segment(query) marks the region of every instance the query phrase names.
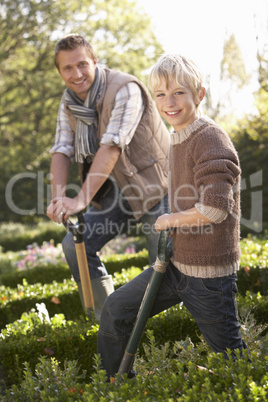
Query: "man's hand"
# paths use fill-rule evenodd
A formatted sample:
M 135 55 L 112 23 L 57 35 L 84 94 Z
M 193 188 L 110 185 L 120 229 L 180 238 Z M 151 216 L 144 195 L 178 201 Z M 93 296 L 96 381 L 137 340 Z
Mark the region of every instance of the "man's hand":
M 50 219 L 59 224 L 65 221 L 72 215 L 73 215 L 82 210 L 87 206 L 80 201 L 79 201 L 78 197 L 73 198 L 63 197 L 57 197 L 52 200 L 47 209 L 47 215 Z
M 59 153 L 53 155 L 53 162 L 51 171 L 53 179 L 53 194 L 61 196 L 54 197 L 47 209 L 47 215 L 49 218 L 57 223 L 61 223 L 68 219 L 72 215 L 85 209 L 90 203 L 94 196 L 101 187 L 112 171 L 121 153 L 121 149 L 116 146 L 109 146 L 102 143 L 95 156 L 89 172 L 79 194 L 73 199 L 63 196 L 67 182 L 68 175 L 70 162 L 68 158 L 64 155 Z M 59 173 L 64 172 L 63 176 Z
M 57 222 L 57 218 L 54 214 L 54 206 L 51 200 L 51 203 L 48 205 L 46 213 L 47 213 L 48 218 L 55 222 Z

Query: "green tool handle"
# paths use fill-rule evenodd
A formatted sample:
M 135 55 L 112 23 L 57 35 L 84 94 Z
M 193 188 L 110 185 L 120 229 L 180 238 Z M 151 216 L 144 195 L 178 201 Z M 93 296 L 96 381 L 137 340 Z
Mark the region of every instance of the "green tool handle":
M 119 375 L 130 372 L 134 361 L 136 352 L 138 348 L 143 332 L 152 309 L 154 302 L 159 290 L 164 274 L 164 272 L 159 272 L 154 270 L 152 274 L 148 284 L 139 309 L 137 317 L 122 360 L 118 371 Z M 158 259 L 163 262 L 168 262 L 169 258 L 167 246 L 167 242 L 169 237 L 169 231 L 161 231 L 159 238 L 158 247 Z

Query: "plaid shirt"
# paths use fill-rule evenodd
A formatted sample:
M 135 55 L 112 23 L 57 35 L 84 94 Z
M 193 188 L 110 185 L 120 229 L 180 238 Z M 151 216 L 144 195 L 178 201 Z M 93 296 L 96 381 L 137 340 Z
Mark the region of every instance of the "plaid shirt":
M 117 94 L 115 99 L 115 103 L 107 129 L 106 133 L 102 137 L 100 143 L 107 145 L 120 147 L 123 150 L 130 142 L 135 132 L 144 111 L 144 107 L 141 90 L 136 83 L 129 83 L 120 89 Z M 63 101 L 61 101 L 58 114 L 55 138 L 54 143 L 50 150 L 51 154 L 57 153 L 62 153 L 69 157 L 73 162 L 74 158 L 75 135 L 70 126 L 67 113 L 66 113 Z

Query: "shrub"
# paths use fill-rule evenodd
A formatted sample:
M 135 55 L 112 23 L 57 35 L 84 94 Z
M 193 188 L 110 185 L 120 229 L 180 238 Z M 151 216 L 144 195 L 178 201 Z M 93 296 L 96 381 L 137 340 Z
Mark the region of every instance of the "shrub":
M 39 266 L 25 271 L 21 271 L 17 270 L 12 272 L 6 272 L 0 276 L 0 284 L 8 287 L 15 288 L 25 280 L 29 284 L 33 284 L 37 283 L 44 284 L 48 284 L 54 282 L 62 282 L 66 279 L 71 279 L 71 273 L 67 263 L 61 262 L 56 265 L 52 264 L 40 265 Z
M 209 352 L 202 342 L 195 347 L 191 341 L 177 342 L 173 345 L 166 343 L 160 347 L 156 346 L 155 338 L 151 332 L 147 332 L 148 338 L 145 355 L 136 357 L 135 369 L 139 372 L 134 381 L 126 378 L 125 374 L 121 379 L 118 375 L 107 384 L 105 374 L 101 369 L 99 356 L 95 355 L 93 362 L 93 368 L 90 375 L 91 381 L 87 380 L 88 375 L 81 371 L 77 362 L 68 360 L 63 367 L 53 358 L 49 360 L 42 357 L 37 364 L 34 375 L 28 364 L 25 365 L 24 378 L 20 385 L 14 386 L 6 392 L 5 401 L 15 401 L 20 400 L 29 401 L 34 400 L 49 401 L 75 401 L 79 400 L 92 401 L 129 401 L 133 402 L 146 401 L 189 401 L 194 402 L 205 401 L 267 401 L 268 377 L 267 339 L 263 349 L 256 348 L 251 355 L 252 363 L 248 361 L 247 353 L 236 361 L 230 357 L 226 362 L 221 354 Z
M 17 223 L 2 223 L 0 226 L 0 243 L 4 251 L 12 250 L 13 251 L 17 251 L 25 249 L 29 244 L 36 243 L 41 245 L 45 242 L 50 242 L 52 239 L 55 244 L 61 243 L 63 238 L 66 234 L 66 228 L 62 225 L 56 225 L 54 222 L 50 221 L 48 222 L 40 222 L 36 225 L 25 225 Z
M 85 376 L 85 372 L 81 373 L 76 361 L 66 361 L 62 370 L 59 363 L 55 358 L 48 359 L 47 357 L 41 356 L 35 368 L 34 376 L 28 362 L 24 363 L 24 379 L 21 384 L 21 386 L 13 385 L 10 390 L 6 392 L 5 399 L 7 401 L 22 400 L 27 401 L 46 400 L 57 397 L 57 401 L 64 401 L 69 400 L 74 393 L 81 400 L 83 393 L 82 385 Z
M 93 320 L 89 320 L 82 315 L 74 321 L 67 321 L 63 314 L 56 314 L 52 319 L 44 303 L 37 303 L 37 311 L 32 309 L 29 313 L 22 314 L 21 319 L 9 324 L 1 331 L 0 347 L 1 362 L 5 372 L 7 384 L 19 384 L 23 377 L 23 363 L 27 361 L 32 371 L 38 362 L 38 357 L 46 355 L 46 350 L 62 364 L 66 360 L 77 360 L 82 370 L 93 369 L 93 356 L 96 351 L 96 345 L 98 325 Z M 153 317 L 148 320 L 146 329 L 154 334 L 156 347 L 162 347 L 167 341 L 171 344 L 182 341 L 187 349 L 194 350 L 201 341 L 203 345 L 203 358 L 207 353 L 208 347 L 204 346 L 198 327 L 187 309 L 182 305 L 177 305 Z M 243 317 L 243 335 L 251 351 L 260 348 L 264 354 L 267 347 L 267 338 L 265 334 L 267 330 L 267 324 L 260 326 L 257 332 L 253 329 L 262 319 L 266 324 L 268 320 L 267 297 L 259 295 L 257 300 L 248 293 L 246 297 L 239 296 L 239 308 Z M 144 334 L 139 348 L 140 357 L 146 355 L 146 334 Z M 260 314 L 261 319 L 256 318 L 255 313 Z M 201 356 L 199 362 L 203 361 Z
M 268 293 L 268 268 L 250 267 L 244 267 L 239 270 L 237 274 L 238 278 L 238 286 L 239 292 L 245 295 L 248 290 L 257 293 L 259 292 L 264 295 Z
M 0 328 L 4 328 L 6 324 L 10 323 L 20 318 L 24 312 L 28 312 L 33 308 L 35 308 L 36 303 L 45 303 L 48 309 L 50 315 L 59 314 L 61 313 L 65 315 L 66 319 L 70 320 L 74 319 L 83 313 L 81 303 L 79 298 L 77 286 L 74 280 L 65 280 L 61 283 L 54 282 L 52 283 L 43 285 L 39 283 L 30 286 L 25 279 L 22 285 L 18 285 L 16 289 L 9 288 L 2 286 L 0 288 L 0 302 L 1 306 L 0 319 Z
M 66 263 L 59 261 L 55 264 L 46 259 L 42 261 L 42 246 L 36 247 L 36 253 L 32 260 L 28 258 L 29 266 L 23 272 L 13 265 L 21 253 L 7 253 L 1 256 L 1 279 L 4 286 L 0 286 L 0 322 L 3 328 L 0 338 L 0 348 L 1 364 L 6 384 L 8 388 L 4 401 L 35 400 L 69 400 L 105 401 L 176 400 L 180 401 L 235 400 L 264 401 L 267 395 L 268 308 L 267 297 L 267 249 L 268 243 L 266 239 L 249 236 L 241 241 L 242 254 L 241 263 L 242 267 L 238 273 L 238 306 L 241 317 L 243 338 L 249 346 L 252 365 L 248 362 L 247 355 L 237 361 L 224 361 L 221 355 L 213 355 L 201 337 L 199 329 L 188 311 L 182 304 L 175 306 L 148 320 L 147 325 L 147 333 L 143 335 L 135 365 L 139 374 L 134 381 L 115 378 L 113 382 L 106 383 L 105 374 L 100 367 L 99 357 L 95 355 L 98 325 L 84 316 L 75 283 L 70 277 L 70 271 Z M 148 265 L 148 252 L 143 250 L 139 252 L 121 255 L 105 255 L 101 256 L 113 278 L 116 289 L 137 275 Z M 38 265 L 34 267 L 35 263 L 39 258 Z M 25 258 L 25 253 L 19 257 Z M 32 249 L 28 249 L 29 256 Z
M 30 285 L 38 282 L 43 283 L 50 283 L 53 281 L 60 281 L 71 278 L 71 272 L 63 256 L 61 245 L 54 247 L 53 242 L 47 242 L 40 246 L 36 244 L 28 246 L 27 250 L 22 251 L 18 253 L 10 252 L 4 254 L 0 254 L 1 271 L 0 284 L 11 287 L 15 287 L 23 282 L 24 278 Z M 148 265 L 148 251 L 144 249 L 136 253 L 124 254 L 117 254 L 110 256 L 103 256 L 102 260 L 105 264 L 109 274 L 113 274 L 134 266 L 142 269 Z
M 0 286 L 0 304 L 1 308 L 0 315 L 0 328 L 4 328 L 6 324 L 10 323 L 20 318 L 24 312 L 28 312 L 35 307 L 36 303 L 45 303 L 47 307 L 50 316 L 63 313 L 67 320 L 74 320 L 83 313 L 76 283 L 73 279 L 65 279 L 61 282 L 51 281 L 55 277 L 59 278 L 61 274 L 64 278 L 66 269 L 52 268 L 46 267 L 42 269 L 36 268 L 24 272 L 26 277 L 31 279 L 34 284 L 29 284 L 25 278 L 20 278 L 21 285 L 19 282 L 14 288 L 5 286 Z M 115 288 L 117 288 L 133 278 L 141 272 L 141 268 L 132 267 L 127 270 L 123 269 L 121 273 L 115 273 L 113 280 Z M 49 273 L 50 279 L 45 284 L 45 278 Z M 70 270 L 67 268 L 68 276 L 70 276 Z M 40 277 L 41 281 L 36 283 L 36 280 Z
M 21 318 L 12 324 L 8 324 L 5 329 L 1 331 L 0 344 L 1 363 L 5 373 L 5 377 L 7 384 L 18 384 L 22 381 L 23 373 L 23 363 L 27 362 L 29 369 L 34 370 L 40 356 L 52 356 L 62 363 L 66 360 L 78 360 L 82 368 L 92 371 L 93 357 L 96 352 L 97 327 L 94 322 L 89 320 L 81 315 L 77 322 L 65 320 L 64 315 L 60 314 L 50 318 L 50 317 L 45 305 L 41 303 L 37 305 L 37 310 L 32 310 L 28 313 L 24 313 Z
M 149 262 L 148 255 L 148 251 L 144 249 L 136 253 L 126 254 L 118 254 L 111 256 L 107 256 L 109 257 L 102 256 L 102 260 L 106 267 L 109 273 L 110 274 L 114 274 L 116 272 L 120 272 L 124 267 L 124 269 L 129 268 L 133 266 L 141 268 L 144 268 L 148 266 Z

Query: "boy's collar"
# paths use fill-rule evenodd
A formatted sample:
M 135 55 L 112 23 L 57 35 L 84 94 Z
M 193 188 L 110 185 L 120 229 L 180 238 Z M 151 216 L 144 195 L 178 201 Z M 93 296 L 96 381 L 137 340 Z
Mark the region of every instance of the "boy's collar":
M 175 132 L 175 131 L 171 133 L 171 144 L 173 145 L 180 144 L 189 138 L 191 134 L 208 121 L 205 117 L 202 117 L 196 120 L 185 128 L 179 131 L 180 132 Z

